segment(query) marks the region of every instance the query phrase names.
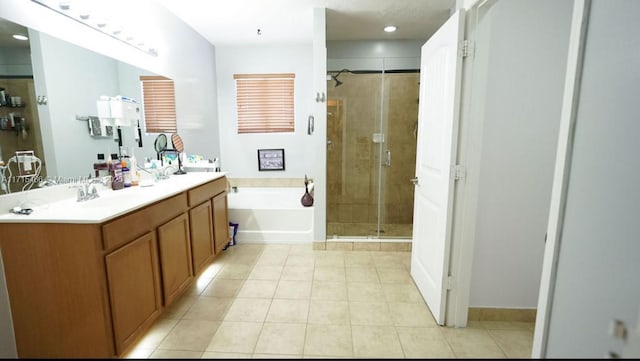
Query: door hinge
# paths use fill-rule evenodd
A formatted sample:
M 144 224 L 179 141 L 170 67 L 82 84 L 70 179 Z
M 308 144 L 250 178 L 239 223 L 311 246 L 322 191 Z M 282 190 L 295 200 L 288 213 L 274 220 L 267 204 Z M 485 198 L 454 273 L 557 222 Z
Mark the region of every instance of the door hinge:
M 461 45 L 460 48 L 460 55 L 464 58 L 469 57 L 467 56 L 472 55 L 474 49 L 473 48 L 474 44 L 468 40 L 463 40 Z
M 452 290 L 454 285 L 454 280 L 452 276 L 447 276 L 446 283 L 446 289 L 448 290 Z
M 465 167 L 459 164 L 456 164 L 456 165 L 452 167 L 451 178 L 454 180 L 460 180 L 465 179 L 466 175 L 466 171 Z

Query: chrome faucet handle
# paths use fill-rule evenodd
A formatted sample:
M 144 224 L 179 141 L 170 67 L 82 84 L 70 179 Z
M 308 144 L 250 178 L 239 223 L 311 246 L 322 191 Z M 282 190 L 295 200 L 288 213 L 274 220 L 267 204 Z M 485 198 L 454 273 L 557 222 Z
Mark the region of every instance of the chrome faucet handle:
M 85 192 L 82 188 L 78 188 L 77 193 L 77 201 L 79 202 L 85 200 L 85 197 L 86 193 Z

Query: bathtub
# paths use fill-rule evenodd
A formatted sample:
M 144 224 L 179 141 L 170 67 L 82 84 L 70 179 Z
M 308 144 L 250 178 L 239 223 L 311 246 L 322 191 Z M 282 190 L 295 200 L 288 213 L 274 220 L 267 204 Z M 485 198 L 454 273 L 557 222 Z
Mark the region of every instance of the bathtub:
M 304 187 L 238 187 L 237 192 L 229 191 L 228 196 L 228 206 L 229 222 L 238 223 L 238 230 L 236 236 L 236 243 L 304 243 L 313 241 L 313 207 L 304 207 L 301 203 L 301 199 L 304 192 Z

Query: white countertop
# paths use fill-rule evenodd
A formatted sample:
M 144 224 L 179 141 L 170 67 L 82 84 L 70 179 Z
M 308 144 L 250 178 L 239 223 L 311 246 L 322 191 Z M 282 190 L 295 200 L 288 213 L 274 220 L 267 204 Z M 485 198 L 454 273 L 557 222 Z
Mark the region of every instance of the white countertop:
M 73 188 L 66 184 L 0 196 L 0 223 L 101 223 L 153 203 L 180 193 L 189 189 L 219 178 L 225 176 L 226 172 L 189 172 L 182 175 L 171 175 L 169 179 L 161 180 L 150 186 L 134 186 L 115 191 L 96 183 L 100 197 L 90 200 L 78 202 L 76 198 L 77 188 Z M 19 215 L 11 213 L 10 209 L 16 206 L 27 207 L 34 209 L 30 215 Z

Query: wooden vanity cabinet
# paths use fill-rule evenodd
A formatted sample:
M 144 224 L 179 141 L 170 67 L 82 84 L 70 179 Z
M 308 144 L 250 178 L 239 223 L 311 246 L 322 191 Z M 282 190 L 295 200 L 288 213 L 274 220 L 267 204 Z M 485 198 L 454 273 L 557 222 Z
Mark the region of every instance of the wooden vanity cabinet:
M 142 236 L 106 255 L 105 262 L 111 307 L 111 312 L 116 350 L 120 353 L 134 342 L 138 336 L 148 328 L 159 315 L 162 309 L 161 290 L 156 238 L 154 232 L 147 232 Z
M 187 214 L 182 214 L 172 220 L 158 227 L 158 244 L 160 259 L 163 289 L 164 303 L 165 307 L 170 305 L 182 292 L 190 283 L 194 275 L 192 266 L 191 249 L 191 243 L 189 229 L 189 220 Z
M 211 254 L 216 255 L 220 254 L 230 240 L 229 235 L 229 228 L 227 202 L 227 181 L 226 176 L 192 189 L 188 193 L 189 204 L 191 208 L 191 224 L 192 230 L 196 228 L 201 235 L 194 237 L 192 233 L 192 246 L 194 257 L 194 268 L 196 275 L 206 263 L 205 259 L 211 258 Z M 205 216 L 203 212 L 209 212 L 206 208 L 210 210 L 210 216 Z M 201 258 L 202 263 L 198 262 Z
M 143 335 L 160 316 L 166 307 L 178 298 L 193 283 L 194 275 L 206 267 L 228 242 L 228 219 L 226 205 L 226 176 L 192 188 L 102 223 L 3 223 L 0 227 L 0 244 L 18 354 L 18 358 L 109 358 L 121 356 Z
M 225 191 L 212 198 L 214 223 L 215 249 L 216 254 L 219 254 L 226 246 L 230 242 L 229 231 L 228 211 L 227 202 L 227 195 Z
M 207 265 L 212 261 L 215 255 L 214 244 L 214 238 L 213 227 L 214 227 L 212 201 L 205 201 L 205 202 L 193 208 L 189 212 L 190 230 L 191 240 L 192 258 L 194 273 L 197 274 Z

